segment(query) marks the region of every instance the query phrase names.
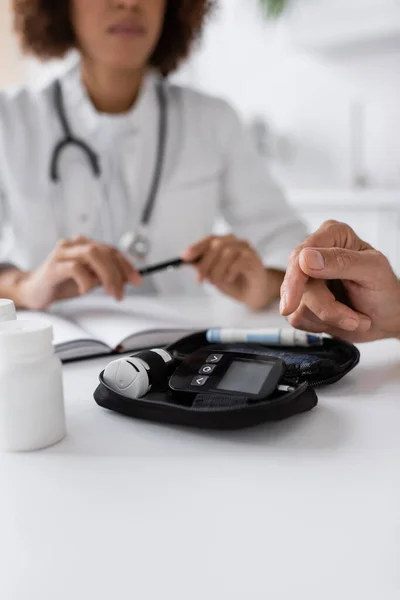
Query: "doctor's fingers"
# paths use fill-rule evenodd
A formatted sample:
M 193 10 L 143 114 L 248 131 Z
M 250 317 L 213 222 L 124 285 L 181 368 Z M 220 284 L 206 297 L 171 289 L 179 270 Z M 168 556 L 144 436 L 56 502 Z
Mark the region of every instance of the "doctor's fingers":
M 220 254 L 215 257 L 208 274 L 208 279 L 215 283 L 225 281 L 231 267 L 243 254 L 243 250 L 236 245 L 230 245 L 221 249 Z
M 90 239 L 85 236 L 80 235 L 72 238 L 66 238 L 60 239 L 57 243 L 53 252 L 53 256 L 59 257 L 63 257 L 65 250 L 75 247 L 79 247 L 91 245 L 96 244 L 95 240 Z
M 225 237 L 215 238 L 209 245 L 208 249 L 203 258 L 196 265 L 199 275 L 201 279 L 214 279 L 217 275 L 219 278 L 218 272 L 225 271 L 228 263 L 232 263 L 240 253 L 248 249 L 248 245 L 246 242 L 237 239 L 233 236 L 227 236 Z
M 224 281 L 228 283 L 233 283 L 239 274 L 261 266 L 261 262 L 257 252 L 244 242 L 241 246 L 228 247 L 223 250 L 221 258 L 212 273 L 212 278 L 220 281 Z
M 122 299 L 123 295 L 126 278 L 117 254 L 117 251 L 104 245 L 94 243 L 78 246 L 73 246 L 64 250 L 63 259 L 68 261 L 74 259 L 88 267 L 96 276 L 107 294 L 113 296 L 118 300 Z
M 245 274 L 255 273 L 259 273 L 261 268 L 266 269 L 262 263 L 260 258 L 256 252 L 250 250 L 240 254 L 236 260 L 230 267 L 228 271 L 226 279 L 228 283 L 234 283 L 238 276 Z
M 133 265 L 122 253 L 115 249 L 115 259 L 119 262 L 120 266 L 125 278 L 125 282 L 130 283 L 133 285 L 139 285 L 142 283 L 143 279 L 141 275 Z
M 84 295 L 99 285 L 99 280 L 86 266 L 74 260 L 72 261 L 61 261 L 56 263 L 55 274 L 55 281 L 50 282 L 57 285 L 70 280 L 76 285 L 76 290 L 72 287 L 64 287 L 61 297 L 58 294 L 55 300 L 71 297 L 78 295 Z
M 205 256 L 210 250 L 224 243 L 232 242 L 236 240 L 235 236 L 230 234 L 225 236 L 221 236 L 211 235 L 204 238 L 198 242 L 188 247 L 181 257 L 187 262 L 193 262 L 198 260 Z
M 343 332 L 367 332 L 371 326 L 371 320 L 364 315 L 355 311 L 338 301 L 329 289 L 324 281 L 311 280 L 307 285 L 300 307 L 288 319 L 291 325 L 296 328 L 306 329 L 309 326 L 310 322 L 318 325 L 323 324 L 323 331 L 334 328 Z
M 61 252 L 68 248 L 86 246 L 86 247 L 94 245 L 112 254 L 115 260 L 119 262 L 120 268 L 124 274 L 126 282 L 128 282 L 134 285 L 140 285 L 142 279 L 139 273 L 125 255 L 115 248 L 109 245 L 97 243 L 90 239 L 84 236 L 77 236 L 73 238 L 60 241 L 60 246 Z
M 82 235 L 77 235 L 77 236 L 70 238 L 66 238 L 62 239 L 58 242 L 58 246 L 61 248 L 66 247 L 70 247 L 76 245 L 81 245 L 91 243 L 95 243 L 94 240 Z

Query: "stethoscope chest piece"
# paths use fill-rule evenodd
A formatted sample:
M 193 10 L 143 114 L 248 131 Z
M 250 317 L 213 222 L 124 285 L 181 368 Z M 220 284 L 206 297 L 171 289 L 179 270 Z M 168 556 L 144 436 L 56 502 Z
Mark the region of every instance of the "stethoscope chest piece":
M 120 248 L 122 252 L 123 252 L 133 259 L 137 260 L 142 261 L 147 258 L 151 248 L 150 240 L 146 233 L 142 231 L 138 232 L 128 232 L 122 236 L 120 244 Z

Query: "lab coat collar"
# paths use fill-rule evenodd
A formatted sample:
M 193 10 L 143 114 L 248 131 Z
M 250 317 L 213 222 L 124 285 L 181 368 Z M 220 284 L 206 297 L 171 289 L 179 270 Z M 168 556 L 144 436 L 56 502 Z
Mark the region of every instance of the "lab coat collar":
M 138 133 L 157 102 L 156 87 L 159 76 L 155 71 L 149 70 L 144 80 L 137 100 L 134 105 L 126 114 L 116 115 L 101 113 L 97 110 L 91 101 L 81 79 L 79 62 L 71 68 L 63 77 L 62 84 L 64 99 L 68 120 L 74 134 L 80 137 L 91 140 L 96 139 L 97 144 L 101 145 L 110 143 L 114 138 L 122 134 L 131 134 Z

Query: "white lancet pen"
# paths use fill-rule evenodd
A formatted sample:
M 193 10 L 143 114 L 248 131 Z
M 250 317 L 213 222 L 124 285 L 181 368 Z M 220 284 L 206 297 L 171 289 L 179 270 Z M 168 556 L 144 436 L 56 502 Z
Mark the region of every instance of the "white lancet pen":
M 208 343 L 257 343 L 274 346 L 305 347 L 323 345 L 323 341 L 326 336 L 318 334 L 314 334 L 294 329 L 237 329 L 215 328 L 207 331 L 206 336 Z

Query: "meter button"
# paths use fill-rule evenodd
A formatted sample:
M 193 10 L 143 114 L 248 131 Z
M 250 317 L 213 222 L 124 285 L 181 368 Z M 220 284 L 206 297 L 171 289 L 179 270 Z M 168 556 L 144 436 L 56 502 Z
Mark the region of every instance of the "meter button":
M 206 376 L 201 376 L 199 375 L 193 379 L 191 385 L 195 387 L 200 387 L 204 386 L 208 379 L 208 377 Z
M 203 365 L 199 371 L 200 374 L 209 375 L 213 372 L 216 367 L 216 365 L 206 364 L 207 365 Z
M 212 354 L 207 358 L 206 362 L 209 363 L 219 363 L 223 356 L 222 354 Z

